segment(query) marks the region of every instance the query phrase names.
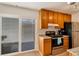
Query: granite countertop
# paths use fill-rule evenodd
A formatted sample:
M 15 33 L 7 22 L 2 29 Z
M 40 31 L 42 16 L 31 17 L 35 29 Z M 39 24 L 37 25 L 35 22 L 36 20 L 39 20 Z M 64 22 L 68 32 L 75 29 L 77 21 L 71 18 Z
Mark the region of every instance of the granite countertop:
M 39 36 L 42 38 L 46 39 L 51 38 L 51 37 L 41 34 Z
M 74 48 L 67 50 L 68 52 L 76 56 L 79 56 L 79 47 L 75 48 Z
M 39 34 L 39 36 L 46 39 L 47 37 L 47 39 L 50 38 L 52 38 L 43 34 Z M 67 35 L 62 35 L 64 36 L 60 38 L 69 37 L 68 35 Z
M 67 35 L 63 35 L 63 37 L 70 37 Z

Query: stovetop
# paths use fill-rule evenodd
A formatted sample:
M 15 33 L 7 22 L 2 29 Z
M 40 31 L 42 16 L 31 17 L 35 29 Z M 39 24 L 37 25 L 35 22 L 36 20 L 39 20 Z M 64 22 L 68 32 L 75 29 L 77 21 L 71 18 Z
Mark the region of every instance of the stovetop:
M 63 35 L 59 34 L 55 34 L 55 31 L 46 31 L 45 34 L 47 36 L 49 36 L 53 38 L 63 37 Z
M 53 38 L 63 37 L 63 35 L 48 35 Z

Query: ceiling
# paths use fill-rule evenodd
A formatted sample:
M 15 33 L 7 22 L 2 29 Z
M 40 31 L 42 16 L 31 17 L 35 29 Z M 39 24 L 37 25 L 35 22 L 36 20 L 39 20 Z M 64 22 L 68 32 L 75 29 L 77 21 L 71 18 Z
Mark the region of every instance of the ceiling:
M 42 8 L 50 10 L 53 10 L 66 13 L 71 13 L 78 12 L 79 10 L 79 3 L 77 1 L 77 8 L 76 8 L 73 6 L 67 4 L 67 2 L 4 2 L 0 4 L 3 4 L 10 5 L 18 7 L 31 9 L 34 10 L 40 10 Z

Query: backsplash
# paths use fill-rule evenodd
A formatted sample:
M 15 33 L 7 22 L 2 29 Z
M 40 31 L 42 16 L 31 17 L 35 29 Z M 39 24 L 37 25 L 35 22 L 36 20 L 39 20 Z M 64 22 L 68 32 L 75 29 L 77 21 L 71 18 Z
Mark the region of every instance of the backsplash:
M 56 31 L 60 30 L 54 27 L 48 27 L 48 29 L 40 29 L 38 33 L 41 34 L 45 34 L 46 31 Z

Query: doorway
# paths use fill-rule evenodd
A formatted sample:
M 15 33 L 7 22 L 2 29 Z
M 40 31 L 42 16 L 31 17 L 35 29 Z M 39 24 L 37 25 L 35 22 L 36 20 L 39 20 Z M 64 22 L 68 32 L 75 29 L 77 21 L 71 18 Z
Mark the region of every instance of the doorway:
M 19 33 L 18 29 L 19 31 L 19 19 L 17 18 L 3 17 L 2 18 L 2 28 L 1 41 L 1 54 L 7 54 L 15 52 L 18 52 L 18 42 L 19 40 L 18 41 L 19 36 L 18 33 Z
M 8 17 L 0 17 L 0 34 L 1 32 L 0 37 L 1 37 L 0 40 L 0 53 L 1 55 L 8 54 L 16 52 L 26 51 L 31 50 L 35 48 L 35 20 L 31 19 L 24 19 L 23 17 L 23 19 Z
M 35 20 L 31 19 L 22 19 L 22 51 L 30 50 L 34 49 L 35 36 Z

